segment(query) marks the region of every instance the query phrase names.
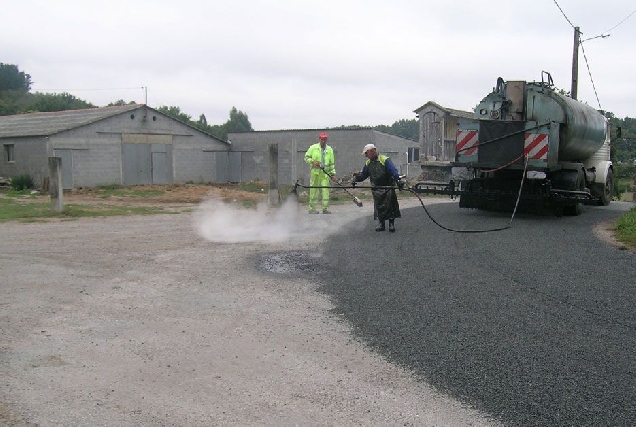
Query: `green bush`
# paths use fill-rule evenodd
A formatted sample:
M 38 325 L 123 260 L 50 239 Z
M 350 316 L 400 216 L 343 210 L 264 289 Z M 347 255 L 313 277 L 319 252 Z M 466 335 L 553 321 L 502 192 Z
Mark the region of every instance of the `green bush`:
M 11 187 L 16 191 L 19 191 L 27 189 L 34 189 L 34 182 L 31 176 L 27 174 L 23 174 L 11 178 L 10 183 Z

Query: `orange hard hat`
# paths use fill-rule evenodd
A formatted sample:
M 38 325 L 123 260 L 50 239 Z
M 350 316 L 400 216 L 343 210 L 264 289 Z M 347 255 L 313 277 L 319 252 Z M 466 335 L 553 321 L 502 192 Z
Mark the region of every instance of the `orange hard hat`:
M 322 132 L 319 136 L 320 139 L 327 139 L 328 137 L 327 133 L 326 132 Z

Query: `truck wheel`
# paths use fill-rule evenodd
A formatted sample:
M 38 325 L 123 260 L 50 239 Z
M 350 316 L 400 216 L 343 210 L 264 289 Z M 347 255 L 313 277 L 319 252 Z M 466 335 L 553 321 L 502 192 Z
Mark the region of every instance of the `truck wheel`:
M 567 174 L 571 177 L 575 179 L 574 186 L 574 189 L 578 191 L 585 191 L 585 179 L 584 174 L 582 170 L 578 170 Z M 581 214 L 583 209 L 582 206 L 584 205 L 580 202 L 568 206 L 564 206 L 564 214 L 570 216 L 577 216 Z M 575 178 L 574 178 L 574 174 L 576 174 Z
M 608 206 L 612 200 L 612 196 L 614 188 L 614 184 L 613 173 L 612 169 L 609 169 L 607 175 L 605 185 L 598 185 L 600 196 L 598 203 L 598 205 L 603 206 Z

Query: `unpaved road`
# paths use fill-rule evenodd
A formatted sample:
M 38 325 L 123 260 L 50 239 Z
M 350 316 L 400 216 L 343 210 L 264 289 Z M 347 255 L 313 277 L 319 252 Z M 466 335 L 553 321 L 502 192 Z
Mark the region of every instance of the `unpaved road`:
M 306 215 L 303 208 L 285 223 L 294 230 L 284 242 L 215 243 L 202 238 L 195 220 L 202 213 L 87 219 L 26 224 L 0 223 L 0 424 L 13 426 L 32 425 L 50 426 L 215 425 L 493 425 L 486 417 L 438 393 L 403 370 L 392 365 L 352 338 L 349 325 L 330 312 L 331 304 L 305 272 L 266 268 L 263 260 L 274 261 L 289 256 L 319 257 L 322 239 L 342 226 L 353 227 L 358 217 L 371 214 L 372 207 L 334 206 L 334 215 Z

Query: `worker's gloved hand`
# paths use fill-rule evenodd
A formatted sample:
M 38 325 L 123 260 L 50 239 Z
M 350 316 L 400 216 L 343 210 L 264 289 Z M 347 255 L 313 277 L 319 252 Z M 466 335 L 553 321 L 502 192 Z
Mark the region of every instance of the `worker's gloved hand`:
M 400 180 L 397 181 L 397 184 L 398 188 L 400 191 L 403 190 L 404 186 L 404 181 L 400 179 Z

